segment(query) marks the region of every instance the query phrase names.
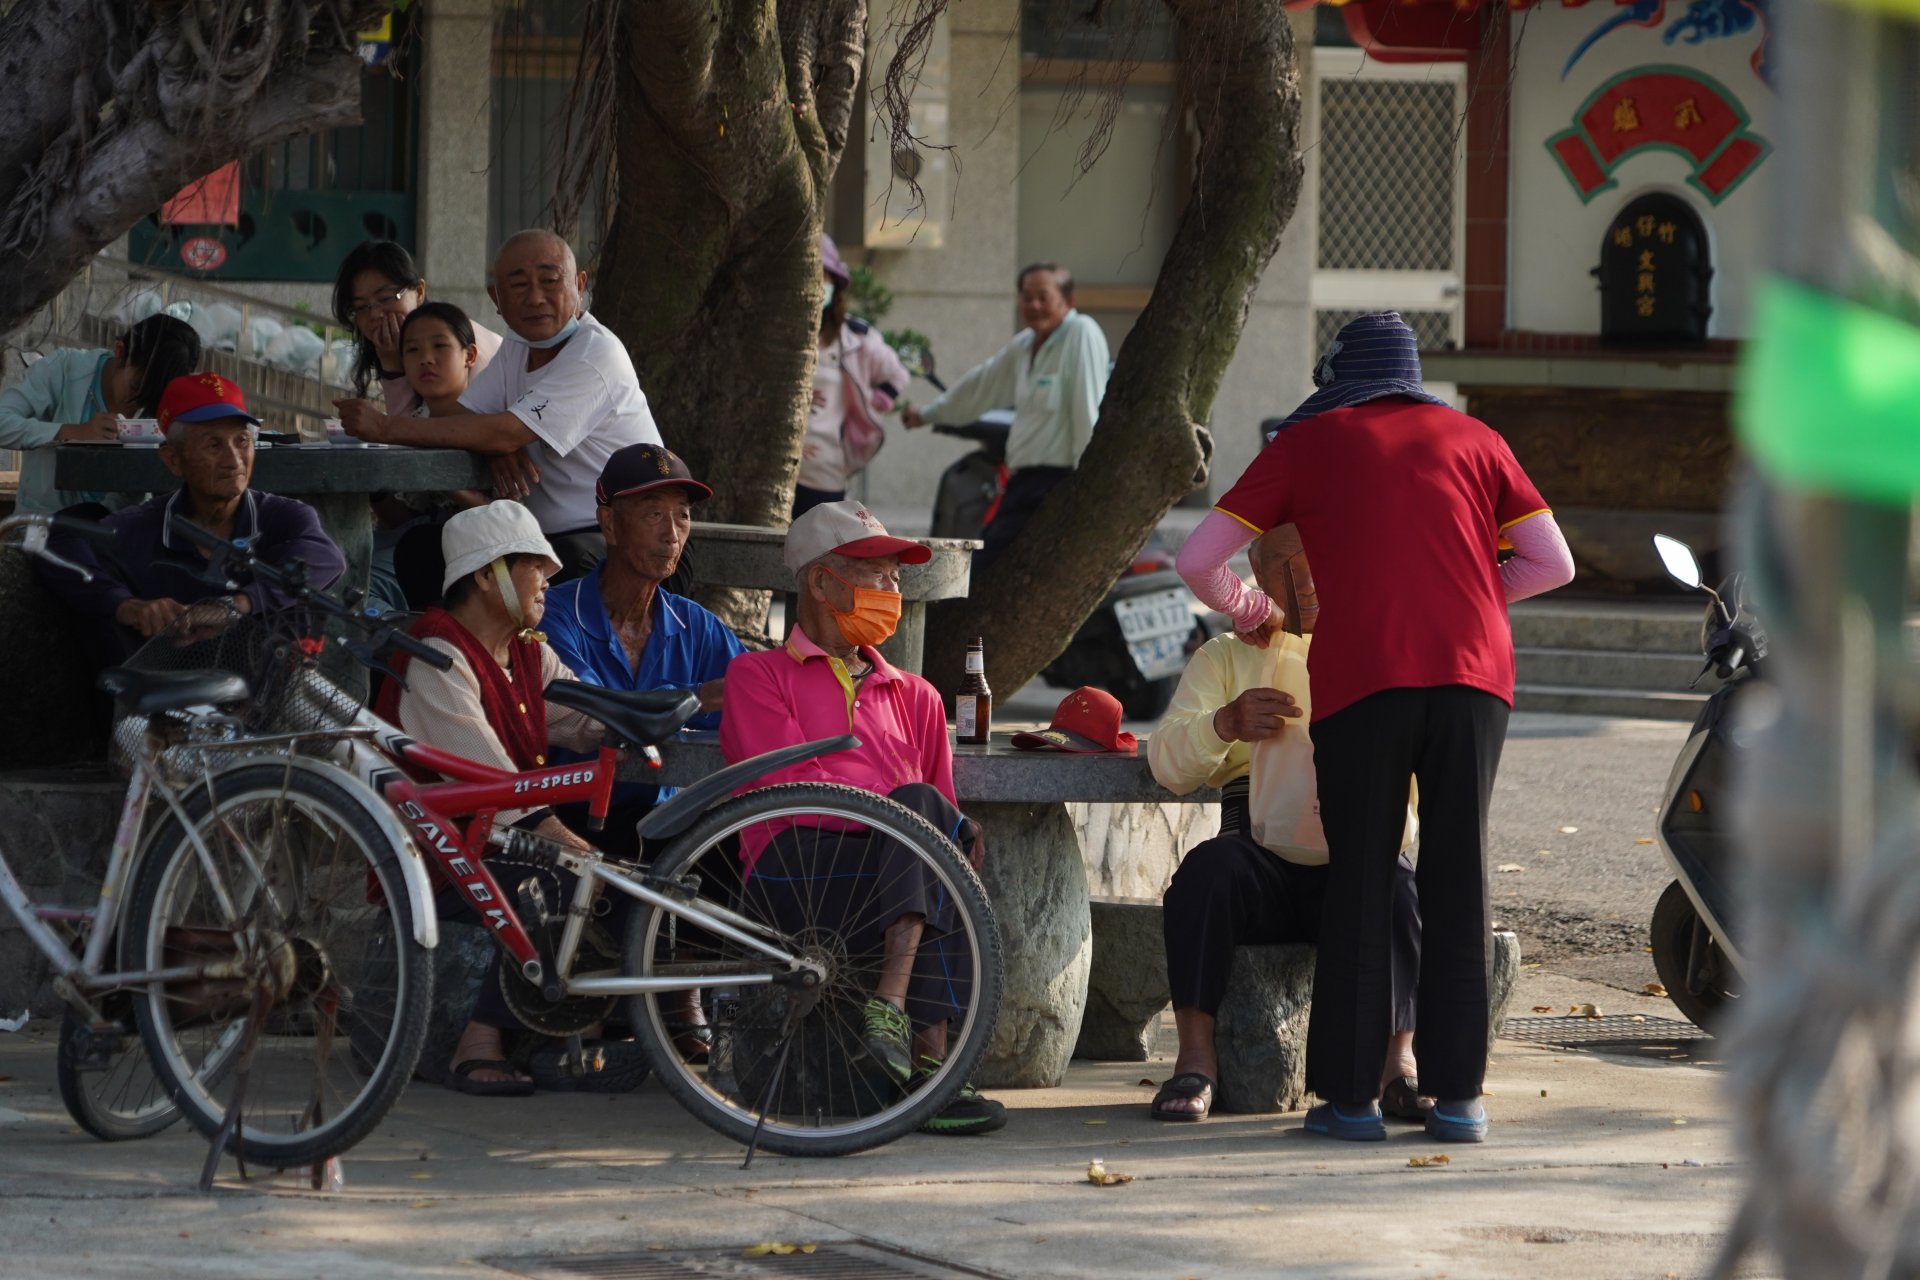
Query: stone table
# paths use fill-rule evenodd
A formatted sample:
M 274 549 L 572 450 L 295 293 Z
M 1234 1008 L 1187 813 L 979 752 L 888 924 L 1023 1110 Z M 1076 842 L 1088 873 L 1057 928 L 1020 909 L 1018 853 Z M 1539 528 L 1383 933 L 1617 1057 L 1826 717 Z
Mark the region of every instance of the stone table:
M 740 525 L 694 522 L 690 542 L 690 557 L 694 579 L 704 585 L 773 591 L 791 595 L 795 582 L 784 562 L 785 531 Z M 932 559 L 925 564 L 903 566 L 901 575 L 902 615 L 894 636 L 880 647 L 889 661 L 904 670 L 921 674 L 927 604 L 931 601 L 967 596 L 972 553 L 984 544 L 972 539 L 912 538 L 933 551 Z M 796 612 L 790 603 L 786 615 L 790 626 Z
M 1217 803 L 1218 793 L 1205 789 L 1177 798 L 1160 788 L 1149 772 L 1143 739 L 1138 756 L 1028 752 L 1011 748 L 1004 733 L 988 745 L 954 747 L 954 787 L 963 808 L 985 826 L 988 851 L 982 875 L 999 922 L 1005 957 L 1005 992 L 999 1026 L 975 1079 L 981 1087 L 1054 1087 L 1061 1083 L 1078 1037 L 1087 1002 L 1092 950 L 1092 925 L 1086 854 L 1069 804 Z M 722 762 L 714 735 L 700 733 L 666 745 L 663 773 L 629 760 L 621 775 L 636 780 L 684 786 L 720 768 Z
M 315 508 L 325 529 L 344 553 L 348 566 L 341 586 L 368 587 L 373 531 L 370 495 L 398 491 L 445 491 L 464 488 L 491 491 L 492 477 L 482 458 L 467 451 L 356 444 L 280 446 L 262 444 L 257 450 L 250 486 L 257 491 L 301 499 Z M 63 445 L 56 448 L 55 485 L 64 489 L 134 493 L 170 491 L 179 485 L 152 447 L 101 445 Z

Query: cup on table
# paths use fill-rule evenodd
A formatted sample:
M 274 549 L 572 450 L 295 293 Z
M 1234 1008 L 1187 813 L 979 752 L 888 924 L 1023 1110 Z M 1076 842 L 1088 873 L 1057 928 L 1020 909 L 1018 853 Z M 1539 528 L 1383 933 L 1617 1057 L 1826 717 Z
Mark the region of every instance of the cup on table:
M 127 442 L 144 441 L 158 441 L 163 437 L 156 419 L 138 419 L 120 418 L 117 425 L 120 439 Z
M 323 420 L 323 425 L 326 442 L 330 445 L 337 446 L 354 442 L 352 438 L 345 430 L 340 419 L 335 418 Z

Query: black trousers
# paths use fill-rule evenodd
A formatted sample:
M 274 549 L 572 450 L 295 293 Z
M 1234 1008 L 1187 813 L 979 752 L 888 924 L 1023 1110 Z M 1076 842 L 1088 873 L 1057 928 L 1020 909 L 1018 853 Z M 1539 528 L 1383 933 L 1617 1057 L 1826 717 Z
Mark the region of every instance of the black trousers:
M 1329 867 L 1292 864 L 1269 852 L 1246 835 L 1224 833 L 1198 845 L 1184 857 L 1163 897 L 1163 926 L 1172 1006 L 1216 1016 L 1224 996 L 1236 946 L 1291 943 L 1314 944 L 1319 940 Z M 1393 1030 L 1414 1030 L 1416 989 L 1420 963 L 1421 922 L 1413 863 L 1402 853 L 1394 881 L 1392 922 Z
M 794 520 L 815 506 L 844 500 L 848 494 L 844 489 L 836 491 L 816 489 L 803 485 L 796 485 L 795 495 L 790 518 Z
M 914 1026 L 921 1029 L 959 1015 L 970 998 L 971 978 L 957 910 L 949 894 L 919 858 L 888 837 L 793 827 L 779 833 L 761 852 L 746 879 L 743 894 L 746 914 L 770 918 L 779 928 L 792 934 L 830 926 L 846 949 L 855 956 L 876 957 L 884 952 L 884 931 L 903 915 L 919 915 L 925 920 L 908 987 L 905 1009 Z M 915 782 L 895 789 L 888 797 L 921 815 L 949 837 L 957 835 L 963 816 L 934 786 Z
M 1419 783 L 1420 855 L 1416 879 L 1423 926 L 1415 1046 L 1422 1092 L 1446 1100 L 1472 1099 L 1483 1091 L 1488 1031 L 1491 947 L 1485 848 L 1488 809 L 1509 715 L 1508 704 L 1494 695 L 1464 686 L 1383 690 L 1314 723 L 1313 734 L 1321 816 L 1331 853 L 1309 1027 L 1306 1086 L 1324 1100 L 1355 1105 L 1375 1098 L 1393 1018 L 1392 922 L 1396 866 L 1410 778 Z
M 1052 466 L 1032 466 L 1011 473 L 996 514 L 981 534 L 985 545 L 974 557 L 974 569 L 980 569 L 999 557 L 1030 520 L 1048 494 L 1072 473 L 1072 468 Z
M 561 570 L 550 579 L 551 586 L 588 575 L 607 555 L 606 539 L 597 526 L 589 526 L 581 529 L 560 533 L 550 533 L 546 537 L 561 565 Z

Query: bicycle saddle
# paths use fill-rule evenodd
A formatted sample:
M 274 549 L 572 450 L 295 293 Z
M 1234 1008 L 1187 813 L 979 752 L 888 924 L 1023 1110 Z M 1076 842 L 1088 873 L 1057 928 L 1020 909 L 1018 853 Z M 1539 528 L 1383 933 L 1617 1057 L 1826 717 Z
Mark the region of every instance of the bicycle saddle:
M 607 726 L 609 740 L 625 746 L 653 746 L 673 736 L 684 723 L 699 711 L 699 700 L 695 692 L 675 689 L 636 691 L 617 691 L 575 681 L 555 680 L 545 688 L 545 697 L 551 702 L 582 712 Z
M 133 714 L 150 715 L 197 706 L 233 703 L 248 698 L 250 690 L 245 679 L 237 674 L 213 670 L 153 671 L 118 667 L 103 671 L 96 681 L 97 688 L 129 707 Z

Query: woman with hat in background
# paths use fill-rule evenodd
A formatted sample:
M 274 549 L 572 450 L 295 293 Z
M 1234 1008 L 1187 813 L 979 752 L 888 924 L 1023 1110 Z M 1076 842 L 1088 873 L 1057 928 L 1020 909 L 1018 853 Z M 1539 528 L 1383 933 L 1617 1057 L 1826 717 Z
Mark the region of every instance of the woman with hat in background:
M 820 243 L 827 292 L 821 313 L 811 407 L 792 514 L 796 518 L 815 505 L 845 499 L 850 478 L 865 468 L 884 442 L 884 429 L 874 415 L 890 411 L 912 377 L 895 352 L 865 320 L 848 316 L 850 274 L 831 237 L 821 234 Z
M 394 668 L 405 680 L 388 681 L 375 703 L 376 714 L 424 743 L 513 773 L 545 766 L 551 746 L 585 752 L 599 746 L 603 726 L 582 713 L 545 703 L 543 690 L 552 680 L 574 677 L 534 629 L 543 617 L 547 581 L 561 566 L 530 510 L 515 501 L 501 500 L 452 515 L 442 530 L 445 605 L 428 610 L 410 632 L 453 660 L 445 672 L 396 654 Z M 531 1078 L 505 1061 L 501 1029 L 520 1026 L 500 992 L 497 951 L 483 979 L 472 1017 L 449 1062 L 448 1085 L 462 1092 L 484 1096 L 517 1096 L 532 1093 L 536 1079 L 555 1087 L 571 1087 L 557 1069 L 548 1075 L 537 1053 Z M 633 1087 L 645 1070 L 638 1045 L 608 1046 L 607 1066 L 580 1086 L 608 1092 Z M 573 848 L 592 848 L 545 809 L 500 812 L 497 821 L 525 826 Z M 546 872 L 548 902 L 570 901 L 572 876 Z M 454 893 L 443 892 L 437 905 L 451 919 L 471 918 L 471 909 Z
M 1295 523 L 1316 572 L 1320 609 L 1308 664 L 1317 788 L 1329 860 L 1309 1031 L 1307 1084 L 1323 1101 L 1307 1113 L 1307 1130 L 1353 1141 L 1385 1138 L 1379 1096 L 1392 1018 L 1392 892 L 1411 779 L 1418 779 L 1421 837 L 1416 878 L 1424 930 L 1416 1006 L 1420 1091 L 1437 1099 L 1425 1122 L 1428 1134 L 1443 1141 L 1483 1141 L 1488 1123 L 1481 1103 L 1488 1035 L 1491 939 L 1484 856 L 1487 814 L 1513 693 L 1515 663 L 1505 604 L 1570 582 L 1574 564 L 1548 508 L 1500 435 L 1424 390 L 1414 333 L 1395 312 L 1363 315 L 1342 328 L 1313 375 L 1318 390 L 1280 424 L 1271 442 L 1201 524 L 1179 553 L 1178 570 L 1202 601 L 1228 614 L 1243 640 L 1264 648 L 1285 623 L 1280 607 L 1227 569 L 1230 556 L 1276 524 Z M 1503 536 L 1515 547 L 1511 561 L 1497 561 Z

